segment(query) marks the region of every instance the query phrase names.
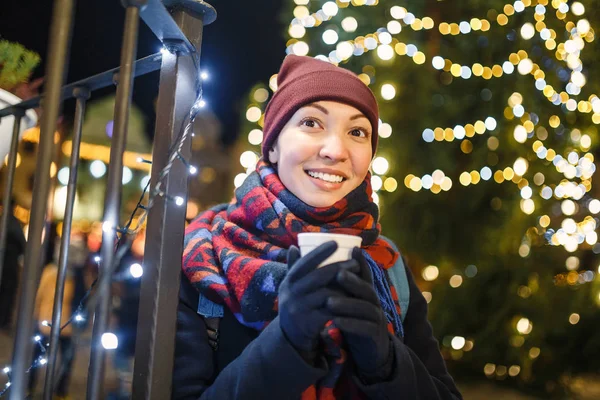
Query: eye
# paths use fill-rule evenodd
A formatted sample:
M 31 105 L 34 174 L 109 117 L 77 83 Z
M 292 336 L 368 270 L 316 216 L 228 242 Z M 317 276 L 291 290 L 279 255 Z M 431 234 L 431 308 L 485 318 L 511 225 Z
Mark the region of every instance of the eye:
M 315 128 L 319 127 L 320 124 L 318 120 L 312 117 L 308 117 L 301 120 L 300 125 L 303 126 L 310 128 Z
M 369 136 L 368 135 L 367 131 L 361 128 L 355 128 L 350 131 L 350 134 L 355 137 L 365 138 Z

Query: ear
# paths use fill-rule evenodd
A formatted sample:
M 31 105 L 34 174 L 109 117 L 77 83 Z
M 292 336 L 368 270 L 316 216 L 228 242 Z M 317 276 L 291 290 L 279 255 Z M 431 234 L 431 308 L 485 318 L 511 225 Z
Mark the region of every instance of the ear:
M 277 142 L 275 142 L 272 148 L 269 150 L 268 155 L 269 160 L 271 164 L 275 164 L 278 162 L 279 158 L 279 154 Z

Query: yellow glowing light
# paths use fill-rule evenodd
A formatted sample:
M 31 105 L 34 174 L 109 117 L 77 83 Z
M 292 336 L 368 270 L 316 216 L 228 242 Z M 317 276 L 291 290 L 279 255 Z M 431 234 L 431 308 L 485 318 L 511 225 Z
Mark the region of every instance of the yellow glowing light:
M 423 293 L 422 291 L 423 296 L 428 304 L 430 303 L 432 299 L 432 295 L 431 292 L 424 291 Z
M 302 41 L 298 41 L 292 46 L 292 50 L 295 55 L 303 56 L 307 55 L 309 51 L 309 47 L 307 43 Z
M 245 180 L 247 176 L 247 174 L 243 173 L 239 173 L 241 174 L 236 175 L 234 179 L 234 186 L 237 188 L 241 186 Z
M 522 334 L 529 334 L 532 330 L 533 326 L 529 319 L 525 318 L 520 318 L 516 326 L 517 331 Z
M 251 122 L 257 122 L 261 117 L 262 114 L 261 109 L 255 106 L 252 106 L 247 109 L 246 116 L 247 120 Z
M 471 182 L 471 176 L 468 172 L 464 172 L 460 175 L 459 180 L 459 182 L 464 186 L 468 186 Z
M 16 158 L 16 167 L 19 167 L 21 163 L 21 157 L 19 153 L 17 153 Z M 8 165 L 8 155 L 6 155 L 4 160 L 4 164 L 7 165 Z
M 517 125 L 514 129 L 513 135 L 515 140 L 520 143 L 525 143 L 527 140 L 527 132 L 526 128 L 522 125 Z
M 381 86 L 381 95 L 383 99 L 388 100 L 393 100 L 396 95 L 396 91 L 395 87 L 391 84 L 387 83 Z
M 377 47 L 377 53 L 378 57 L 385 61 L 390 60 L 394 57 L 394 50 L 390 45 L 386 44 L 382 44 Z
M 388 160 L 383 157 L 379 156 L 374 159 L 371 166 L 373 170 L 373 172 L 379 175 L 383 175 L 387 172 L 389 168 L 389 164 Z
M 580 320 L 580 315 L 576 313 L 572 313 L 569 317 L 569 323 L 571 323 L 573 325 L 577 324 Z
M 504 180 L 504 175 L 502 170 L 499 170 L 494 173 L 494 179 L 496 183 L 503 183 L 505 179 Z
M 428 17 L 424 17 L 422 20 L 422 24 L 424 29 L 429 30 L 427 29 L 432 29 L 434 26 L 434 22 L 432 18 Z
M 493 151 L 497 150 L 497 149 L 499 146 L 499 142 L 498 138 L 492 136 L 488 138 L 487 143 L 488 148 Z
M 407 10 L 403 7 L 397 6 L 393 6 L 392 8 L 391 6 L 390 12 L 391 16 L 395 19 L 403 19 L 407 14 Z
M 362 73 L 358 75 L 358 77 L 366 86 L 370 85 L 371 81 L 369 75 L 365 74 L 366 73 Z
M 274 93 L 277 89 L 277 74 L 275 74 L 271 76 L 269 80 L 269 86 L 270 88 Z
M 515 162 L 513 166 L 513 167 L 515 174 L 519 176 L 523 176 L 526 172 L 528 168 L 528 164 L 527 160 L 521 157 L 519 157 Z
M 518 250 L 519 255 L 523 258 L 527 257 L 530 253 L 530 246 L 524 243 L 523 245 L 522 243 Z
M 457 336 L 453 338 L 451 342 L 451 347 L 455 350 L 461 350 L 465 345 L 465 338 L 460 336 Z
M 297 38 L 298 39 L 304 37 L 306 30 L 303 25 L 297 24 L 295 24 L 290 26 L 288 30 L 288 34 L 293 38 Z
M 429 266 L 423 269 L 422 272 L 422 276 L 424 280 L 428 281 L 432 281 L 438 278 L 439 274 L 439 270 L 436 266 L 432 265 L 429 265 Z
M 258 160 L 258 157 L 254 152 L 250 151 L 246 151 L 241 154 L 240 159 L 240 164 L 245 168 L 254 168 Z
M 416 192 L 420 191 L 422 187 L 422 182 L 420 178 L 416 177 L 412 178 L 409 185 L 410 189 Z
M 358 23 L 356 19 L 352 17 L 347 17 L 342 20 L 341 24 L 343 29 L 347 32 L 352 32 L 356 31 L 358 27 Z
M 462 285 L 463 281 L 463 280 L 462 276 L 458 275 L 454 275 L 450 278 L 449 282 L 450 286 L 454 288 L 457 288 Z
M 378 131 L 378 135 L 383 138 L 388 138 L 390 137 L 392 133 L 392 129 L 391 125 L 387 123 L 384 123 L 380 125 Z
M 267 90 L 263 88 L 260 88 L 255 91 L 253 96 L 255 100 L 262 103 L 266 101 L 268 98 L 269 94 Z
M 496 365 L 491 363 L 487 363 L 484 367 L 484 371 L 485 375 L 490 376 L 494 374 L 496 370 Z
M 447 191 L 448 191 L 451 189 L 452 185 L 452 180 L 448 177 L 444 177 L 440 186 L 442 190 Z
M 388 177 L 384 182 L 384 189 L 389 192 L 393 192 L 397 189 L 398 185 L 397 180 L 391 177 Z
M 263 137 L 263 132 L 259 129 L 254 129 L 249 132 L 248 136 L 248 140 L 250 144 L 254 145 L 258 145 L 262 143 Z
M 416 64 L 420 65 L 425 63 L 426 59 L 426 57 L 424 53 L 420 51 L 418 51 L 414 54 L 413 59 L 413 60 Z
M 391 20 L 393 21 L 389 21 L 387 25 L 387 29 L 390 34 L 397 34 L 401 32 L 402 28 L 401 24 L 397 21 L 395 20 Z
M 521 28 L 520 32 L 522 37 L 526 40 L 528 40 L 532 38 L 535 34 L 535 29 L 533 25 L 529 22 L 524 24 Z
M 298 6 L 294 8 L 293 14 L 295 18 L 301 19 L 309 16 L 311 14 L 310 13 L 307 7 L 302 5 L 303 6 Z
M 399 55 L 406 55 L 407 51 L 407 45 L 401 42 L 399 43 L 397 43 L 394 47 L 395 52 Z
M 513 169 L 510 167 L 506 167 L 503 171 L 503 176 L 505 180 L 512 180 L 515 174 L 514 173 Z
M 526 214 L 531 215 L 535 210 L 535 204 L 533 200 L 531 199 L 523 199 L 520 204 L 522 211 Z
M 563 213 L 564 214 L 568 216 L 572 215 L 576 212 L 577 208 L 577 207 L 576 203 L 571 200 L 567 199 L 561 203 L 561 209 Z
M 537 358 L 540 354 L 541 352 L 539 348 L 537 347 L 532 347 L 529 352 L 529 356 L 532 360 L 533 359 Z
M 517 376 L 520 372 L 521 370 L 520 366 L 514 365 L 510 367 L 508 371 L 509 376 L 513 377 Z
M 539 223 L 541 227 L 545 228 L 549 226 L 551 221 L 549 217 L 550 216 L 544 215 L 539 219 Z
M 331 45 L 337 43 L 338 39 L 339 39 L 338 35 L 336 31 L 332 29 L 327 29 L 329 30 L 324 31 L 322 35 L 322 39 L 324 43 Z
M 585 12 L 585 8 L 583 4 L 579 2 L 573 2 L 575 3 L 571 4 L 571 11 L 574 15 L 579 16 L 583 15 Z

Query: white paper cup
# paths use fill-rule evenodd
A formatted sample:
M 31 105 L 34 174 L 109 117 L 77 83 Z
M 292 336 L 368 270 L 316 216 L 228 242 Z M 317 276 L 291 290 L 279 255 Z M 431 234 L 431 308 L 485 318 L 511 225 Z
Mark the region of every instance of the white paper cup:
M 307 233 L 298 233 L 298 240 L 301 256 L 304 256 L 325 242 L 334 241 L 339 245 L 336 251 L 319 265 L 319 267 L 333 263 L 348 260 L 352 258 L 352 251 L 354 247 L 360 247 L 362 242 L 362 238 L 358 236 L 342 234 L 324 233 L 317 233 L 307 232 Z

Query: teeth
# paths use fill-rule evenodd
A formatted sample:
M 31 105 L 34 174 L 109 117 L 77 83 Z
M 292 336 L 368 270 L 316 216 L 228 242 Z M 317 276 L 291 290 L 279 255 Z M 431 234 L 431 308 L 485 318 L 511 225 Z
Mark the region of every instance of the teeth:
M 312 177 L 320 179 L 328 182 L 337 183 L 342 182 L 344 178 L 341 176 L 335 175 L 319 172 L 307 171 L 308 174 Z

